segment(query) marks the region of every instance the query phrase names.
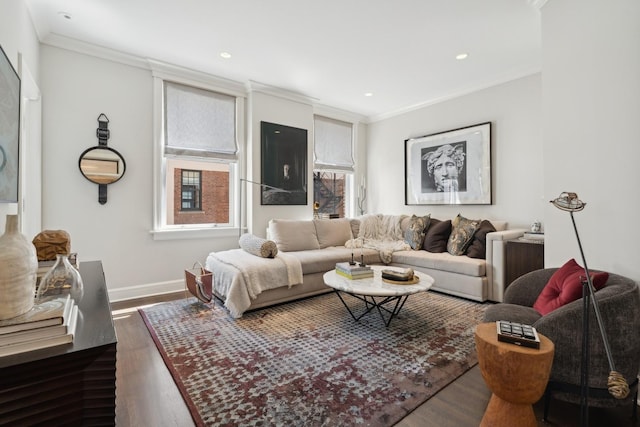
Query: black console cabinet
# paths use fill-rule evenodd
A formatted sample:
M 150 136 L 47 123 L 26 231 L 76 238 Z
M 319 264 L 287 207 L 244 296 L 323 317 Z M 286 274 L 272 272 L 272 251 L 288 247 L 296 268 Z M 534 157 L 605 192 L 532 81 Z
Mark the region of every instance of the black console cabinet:
M 79 263 L 84 286 L 84 296 L 79 306 L 80 315 L 73 344 L 47 348 L 4 357 L 0 357 L 0 425 L 104 425 L 113 426 L 115 422 L 116 354 L 117 341 L 101 261 Z

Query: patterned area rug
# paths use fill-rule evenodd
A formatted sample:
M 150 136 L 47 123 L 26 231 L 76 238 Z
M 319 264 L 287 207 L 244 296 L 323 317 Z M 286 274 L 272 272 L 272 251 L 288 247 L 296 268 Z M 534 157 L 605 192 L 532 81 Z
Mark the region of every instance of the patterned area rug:
M 218 302 L 214 307 L 201 304 L 192 298 L 156 305 L 139 310 L 156 344 L 184 397 L 197 425 L 215 426 L 224 425 L 261 426 L 267 425 L 306 426 L 361 425 L 385 426 L 394 424 L 477 363 L 474 340 L 475 326 L 481 321 L 486 305 L 431 292 L 411 295 L 398 317 L 386 328 L 377 312 L 371 312 L 355 323 L 334 293 L 246 313 L 235 321 Z M 353 310 L 361 309 L 362 302 L 345 295 Z

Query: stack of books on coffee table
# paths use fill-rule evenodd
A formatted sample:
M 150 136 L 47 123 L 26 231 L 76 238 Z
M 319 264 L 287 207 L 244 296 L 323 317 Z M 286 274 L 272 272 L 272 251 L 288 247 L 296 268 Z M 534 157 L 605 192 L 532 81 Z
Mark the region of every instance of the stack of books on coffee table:
M 9 319 L 0 320 L 0 357 L 65 344 L 72 343 L 75 332 L 78 314 L 78 307 L 68 293 L 57 297 L 53 297 L 41 302 L 35 303 L 33 308 L 25 314 Z
M 363 266 L 357 263 L 352 265 L 348 262 L 340 262 L 336 264 L 336 273 L 351 280 L 361 279 L 366 278 L 373 277 L 374 273 L 372 268 L 368 266 Z

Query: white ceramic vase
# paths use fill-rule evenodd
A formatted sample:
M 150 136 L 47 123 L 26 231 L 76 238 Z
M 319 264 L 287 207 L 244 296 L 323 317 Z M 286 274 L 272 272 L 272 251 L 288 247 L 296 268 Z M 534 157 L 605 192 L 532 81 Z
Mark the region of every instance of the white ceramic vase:
M 19 232 L 17 215 L 6 215 L 5 233 L 0 238 L 0 320 L 12 318 L 27 312 L 33 307 L 34 302 L 36 279 L 38 264 L 35 247 L 28 239 Z

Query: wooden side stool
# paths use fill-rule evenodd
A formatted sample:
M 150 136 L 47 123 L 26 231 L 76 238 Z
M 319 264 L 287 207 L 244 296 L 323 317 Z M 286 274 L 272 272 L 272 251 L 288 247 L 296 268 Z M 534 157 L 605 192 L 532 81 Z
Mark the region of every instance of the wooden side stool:
M 535 349 L 498 341 L 497 336 L 496 323 L 478 324 L 475 334 L 475 339 L 479 365 L 483 377 L 492 394 L 491 398 L 481 422 L 480 426 L 537 426 L 532 404 L 539 400 L 545 391 L 552 365 L 554 352 L 554 344 L 546 337 L 539 333 L 540 349 Z

